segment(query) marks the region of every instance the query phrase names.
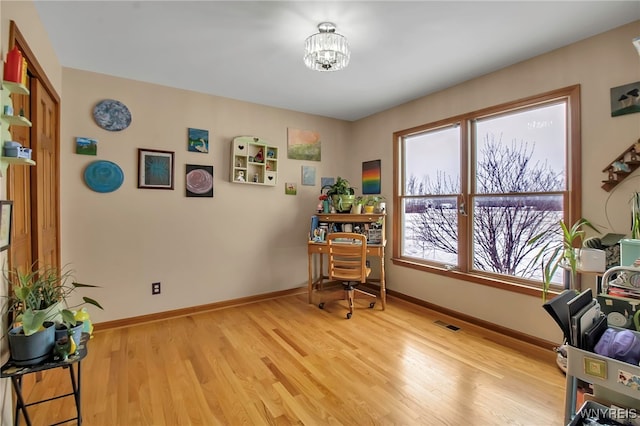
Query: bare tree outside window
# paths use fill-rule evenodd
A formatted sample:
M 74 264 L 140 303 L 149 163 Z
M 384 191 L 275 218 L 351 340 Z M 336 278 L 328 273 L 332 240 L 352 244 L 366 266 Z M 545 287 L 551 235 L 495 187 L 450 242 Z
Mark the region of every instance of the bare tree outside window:
M 513 284 L 509 290 L 531 294 L 531 288 L 541 287 L 543 270 L 536 256 L 544 244 L 561 240 L 558 224 L 560 220 L 572 222 L 580 213 L 580 87 L 576 85 L 408 128 L 394 133 L 396 162 L 393 169 L 399 183 L 393 221 L 398 237 L 393 239 L 394 264 L 501 288 Z M 547 230 L 551 231 L 535 244 L 527 244 L 530 239 Z M 553 284 L 562 284 L 561 270 L 552 279 Z

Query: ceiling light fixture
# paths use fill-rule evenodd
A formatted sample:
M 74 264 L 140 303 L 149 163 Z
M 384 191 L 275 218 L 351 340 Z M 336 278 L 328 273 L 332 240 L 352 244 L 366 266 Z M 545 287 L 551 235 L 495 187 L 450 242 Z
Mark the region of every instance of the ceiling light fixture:
M 342 35 L 335 33 L 336 27 L 332 22 L 323 22 L 318 25 L 319 33 L 312 35 L 305 40 L 305 47 L 304 62 L 308 68 L 318 71 L 337 71 L 343 69 L 349 64 L 350 56 L 350 51 L 347 39 Z

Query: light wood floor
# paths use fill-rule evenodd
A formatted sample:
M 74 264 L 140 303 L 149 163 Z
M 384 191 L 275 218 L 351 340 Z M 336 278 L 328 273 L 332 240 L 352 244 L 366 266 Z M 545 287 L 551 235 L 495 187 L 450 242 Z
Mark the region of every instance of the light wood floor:
M 565 377 L 555 365 L 553 353 L 448 318 L 423 308 L 391 298 L 386 311 L 366 309 L 365 299 L 361 298 L 352 319 L 346 320 L 344 307 L 332 303 L 323 310 L 307 303 L 305 293 L 185 317 L 96 333 L 88 345 L 89 353 L 83 364 L 83 424 L 88 426 L 171 425 L 327 425 L 562 425 Z M 67 398 L 30 408 L 35 426 L 73 416 L 72 398 Z M 44 373 L 43 381 L 36 385 L 30 399 L 46 397 L 70 388 L 67 371 L 59 369 Z M 456 332 L 437 324 L 436 319 L 462 327 Z

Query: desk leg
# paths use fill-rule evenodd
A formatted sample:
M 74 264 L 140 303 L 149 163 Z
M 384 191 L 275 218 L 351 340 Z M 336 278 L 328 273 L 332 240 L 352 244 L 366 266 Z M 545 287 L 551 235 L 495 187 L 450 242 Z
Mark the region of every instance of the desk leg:
M 386 285 L 385 278 L 384 255 L 384 251 L 382 255 L 380 258 L 380 296 L 382 304 L 382 310 L 385 310 L 386 306 Z
M 27 426 L 31 426 L 32 425 L 27 411 L 25 402 L 22 395 L 22 390 L 21 386 L 22 382 L 22 376 L 15 376 L 10 378 L 11 379 L 17 399 L 16 404 L 14 416 L 14 425 L 17 426 L 19 425 L 19 420 L 20 410 L 23 413 Z
M 313 255 L 312 253 L 308 253 L 308 303 L 311 304 L 312 302 L 313 280 Z

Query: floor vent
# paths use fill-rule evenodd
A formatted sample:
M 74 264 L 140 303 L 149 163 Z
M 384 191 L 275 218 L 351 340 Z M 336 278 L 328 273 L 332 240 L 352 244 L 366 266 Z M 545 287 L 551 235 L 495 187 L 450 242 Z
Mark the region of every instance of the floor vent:
M 457 331 L 460 330 L 460 327 L 454 326 L 456 325 L 449 324 L 439 320 L 437 320 L 433 322 L 435 323 L 435 324 L 445 328 L 447 328 L 453 331 Z

